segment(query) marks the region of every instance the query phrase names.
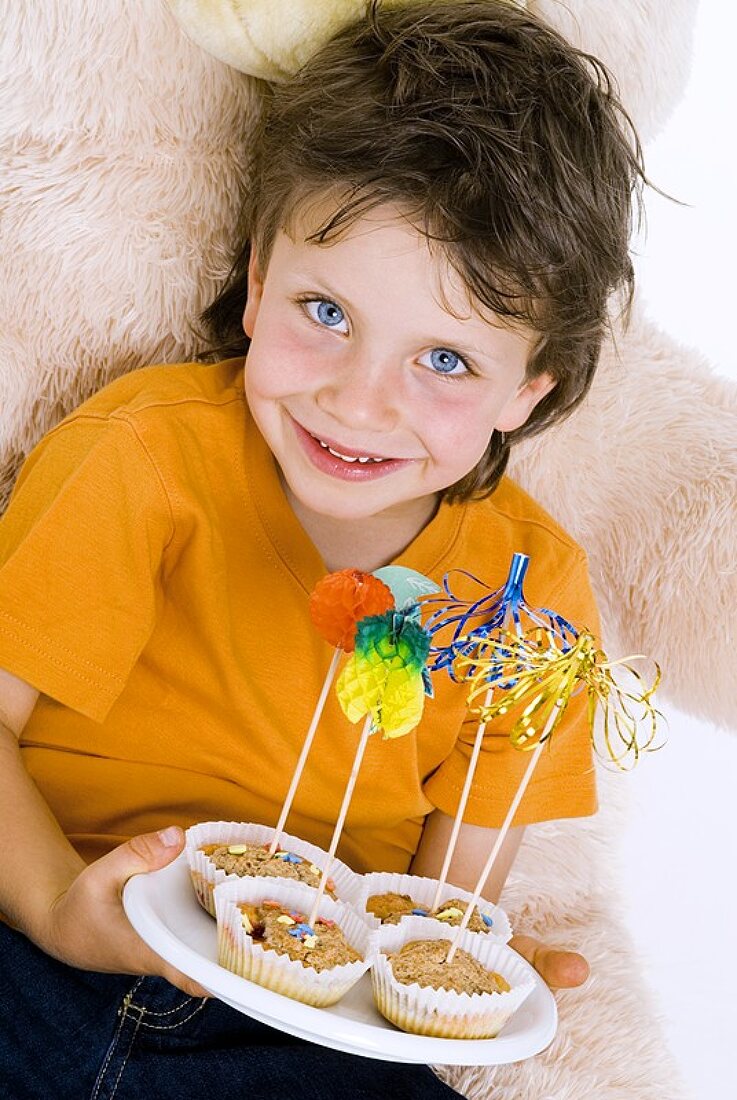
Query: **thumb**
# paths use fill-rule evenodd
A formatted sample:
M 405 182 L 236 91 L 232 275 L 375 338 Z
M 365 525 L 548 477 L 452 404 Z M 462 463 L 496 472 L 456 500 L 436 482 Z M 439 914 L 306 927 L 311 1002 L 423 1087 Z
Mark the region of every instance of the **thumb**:
M 550 947 L 535 938 L 526 935 L 518 934 L 509 941 L 509 945 L 529 962 L 537 971 L 550 988 L 575 988 L 585 983 L 590 973 L 589 964 L 583 956 L 577 953 Z
M 137 835 L 96 861 L 98 875 L 102 873 L 108 881 L 112 880 L 121 888 L 130 877 L 136 874 L 153 871 L 167 866 L 179 855 L 184 845 L 184 834 L 181 828 L 174 825 L 159 831 Z

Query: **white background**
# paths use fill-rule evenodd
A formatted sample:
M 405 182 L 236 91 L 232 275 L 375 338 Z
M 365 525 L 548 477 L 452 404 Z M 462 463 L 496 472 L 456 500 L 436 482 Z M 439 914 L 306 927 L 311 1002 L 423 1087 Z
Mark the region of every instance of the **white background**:
M 664 706 L 669 721 L 668 744 L 625 778 L 634 802 L 623 844 L 627 909 L 626 919 L 642 957 L 647 978 L 657 997 L 672 1050 L 695 1100 L 735 1100 L 737 1092 L 737 730 L 717 730 Z M 737 10 L 728 0 L 701 0 L 692 75 L 686 95 L 663 134 L 646 149 L 646 169 L 658 186 L 691 205 L 690 210 L 649 195 L 647 240 L 638 245 L 639 292 L 653 318 L 669 333 L 707 354 L 717 371 L 737 381 L 737 356 L 734 352 L 737 323 L 737 124 Z

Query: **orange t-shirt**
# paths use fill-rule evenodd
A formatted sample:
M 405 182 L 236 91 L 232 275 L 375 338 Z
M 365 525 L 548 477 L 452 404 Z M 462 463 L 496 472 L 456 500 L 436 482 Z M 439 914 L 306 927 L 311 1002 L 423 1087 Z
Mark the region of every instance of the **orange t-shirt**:
M 25 463 L 0 528 L 0 666 L 35 686 L 42 693 L 21 738 L 23 761 L 70 840 L 86 859 L 95 858 L 130 836 L 172 824 L 229 818 L 275 824 L 332 652 L 309 622 L 308 596 L 326 568 L 286 501 L 272 456 L 249 414 L 243 391 L 243 360 L 210 365 L 190 364 L 139 369 L 109 385 L 48 434 Z M 464 723 L 466 690 L 441 674 L 418 730 L 397 740 L 369 739 L 338 854 L 356 869 L 406 870 L 418 844 L 425 815 L 436 807 L 452 815 L 461 790 L 476 723 Z M 444 505 L 398 561 L 439 581 L 450 568 L 465 568 L 495 587 L 503 582 L 513 551 L 531 555 L 525 595 L 532 606 L 549 605 L 581 627 L 599 628 L 583 551 L 512 481 L 505 478 L 490 500 L 466 505 Z M 582 699 L 574 699 L 525 796 L 517 823 L 590 814 L 597 808 L 591 751 Z M 324 847 L 330 838 L 360 731 L 346 720 L 331 692 L 288 823 L 288 830 Z M 503 726 L 487 730 L 466 819 L 483 826 L 499 826 L 529 757 L 511 748 Z

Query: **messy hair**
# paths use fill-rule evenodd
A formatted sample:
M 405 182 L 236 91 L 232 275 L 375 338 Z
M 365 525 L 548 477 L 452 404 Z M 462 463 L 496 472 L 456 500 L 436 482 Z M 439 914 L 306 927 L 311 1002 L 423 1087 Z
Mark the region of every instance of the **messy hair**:
M 449 502 L 485 497 L 495 489 L 507 465 L 511 445 L 561 420 L 579 404 L 590 387 L 609 322 L 609 302 L 619 292 L 622 316 L 627 319 L 635 288 L 629 249 L 630 232 L 641 216 L 644 172 L 639 139 L 614 90 L 612 78 L 599 60 L 573 47 L 551 28 L 506 0 L 432 0 L 407 7 L 385 7 L 373 0 L 363 17 L 337 33 L 287 82 L 272 88 L 255 136 L 243 227 L 245 242 L 221 293 L 202 316 L 221 353 L 239 354 L 248 349 L 242 326 L 251 246 L 265 271 L 275 238 L 309 199 L 333 191 L 338 197 L 329 218 L 307 239 L 317 244 L 329 243 L 372 209 L 387 202 L 399 207 L 461 276 L 473 301 L 511 323 L 529 326 L 539 336 L 527 367 L 528 380 L 547 371 L 557 382 L 521 427 L 503 436 L 494 431 L 480 464 L 443 494 Z

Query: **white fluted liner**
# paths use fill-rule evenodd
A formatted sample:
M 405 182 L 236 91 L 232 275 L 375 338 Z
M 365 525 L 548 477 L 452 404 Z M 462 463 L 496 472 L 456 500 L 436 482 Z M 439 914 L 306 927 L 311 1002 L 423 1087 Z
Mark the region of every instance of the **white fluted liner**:
M 369 967 L 375 954 L 376 933 L 347 905 L 323 896 L 317 915 L 336 922 L 350 946 L 362 956 L 363 961 L 344 964 L 321 971 L 261 946 L 244 930 L 238 903 L 258 904 L 265 900 L 275 900 L 289 909 L 304 912 L 307 918 L 315 894 L 312 888 L 304 884 L 280 879 L 236 876 L 216 887 L 214 892 L 218 929 L 218 960 L 220 965 L 273 991 L 314 1006 L 327 1006 L 336 1003 L 361 977 Z
M 261 824 L 220 821 L 197 824 L 187 829 L 185 850 L 195 891 L 200 904 L 214 917 L 215 913 L 213 898 L 214 888 L 221 883 L 242 876 L 230 875 L 215 866 L 207 855 L 198 850 L 202 845 L 245 843 L 255 845 L 269 844 L 275 833 L 275 829 Z M 334 880 L 336 899 L 357 904 L 362 879 L 340 860 L 334 859 L 329 876 Z M 315 845 L 286 833 L 281 833 L 280 848 L 294 852 L 321 868 L 327 864 L 327 853 Z M 268 882 L 280 881 L 271 877 L 267 877 Z
M 369 897 L 375 894 L 393 893 L 408 895 L 421 905 L 432 905 L 437 887 L 437 880 L 424 877 L 391 872 L 373 872 L 361 876 L 359 903 L 360 909 L 372 926 L 386 927 L 376 918 L 366 911 L 366 903 Z M 479 907 L 481 913 L 489 915 L 495 923 L 487 932 L 480 933 L 472 932 L 471 935 L 480 935 L 500 943 L 507 943 L 512 937 L 512 929 L 507 915 L 503 909 L 489 902 L 482 900 Z M 470 903 L 473 894 L 446 883 L 441 893 L 441 902 L 451 898 L 457 898 Z M 453 927 L 431 917 L 417 919 L 428 920 L 442 927 Z M 400 923 L 409 918 L 403 917 Z
M 406 943 L 417 940 L 453 939 L 457 930 L 423 917 L 411 916 L 403 919 L 398 925 L 384 925 L 378 932 L 371 974 L 376 1004 L 382 1015 L 404 1031 L 441 1038 L 478 1039 L 495 1037 L 534 988 L 534 983 L 521 959 L 507 946 L 486 936 L 464 932 L 458 946 L 468 952 L 485 967 L 502 975 L 511 986 L 511 991 L 502 993 L 464 993 L 421 986 L 416 983 L 405 985 L 394 978 L 390 961 L 383 952 L 396 952 Z

